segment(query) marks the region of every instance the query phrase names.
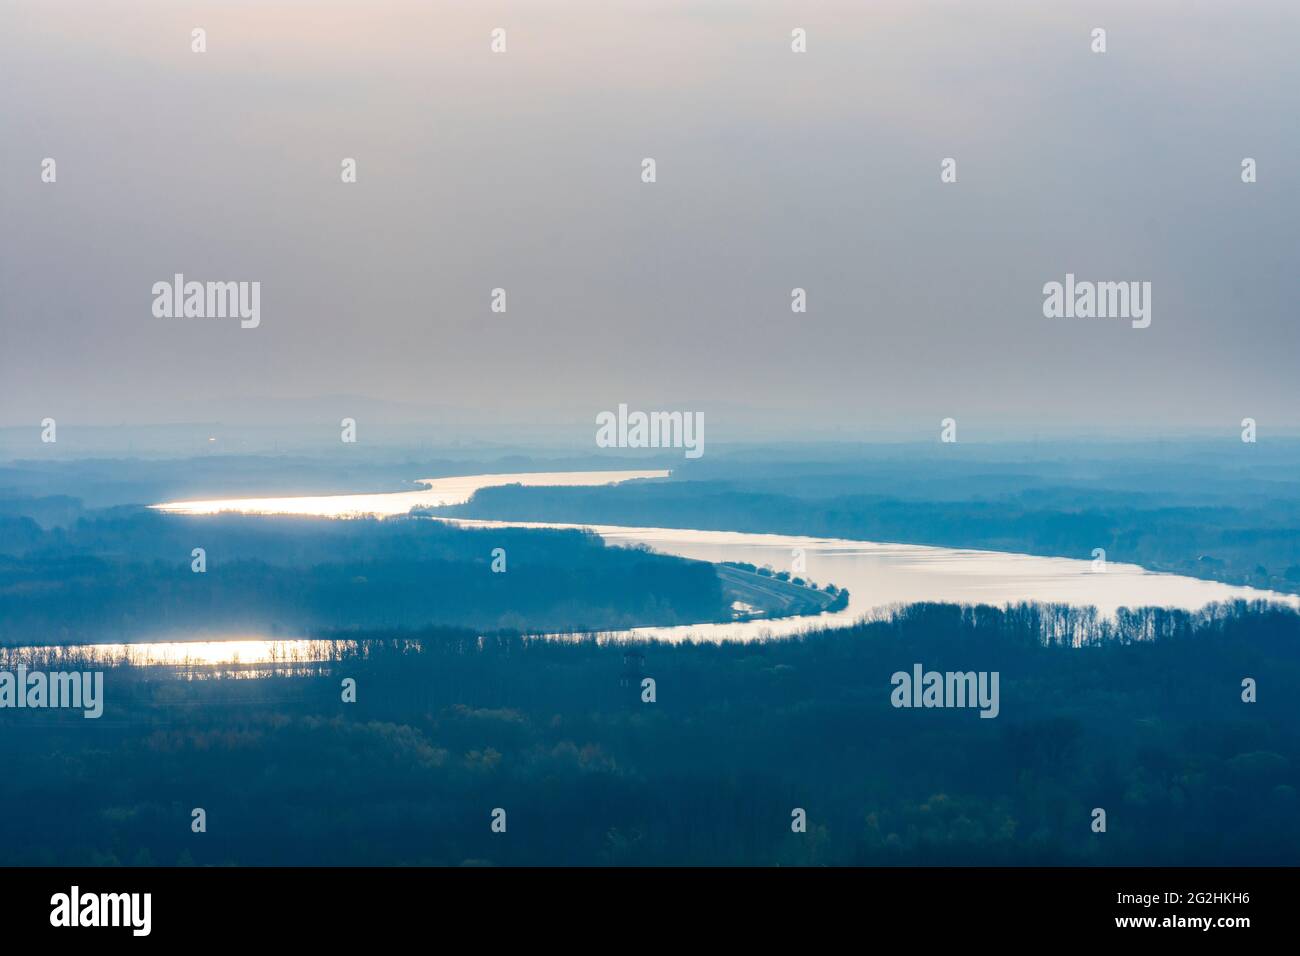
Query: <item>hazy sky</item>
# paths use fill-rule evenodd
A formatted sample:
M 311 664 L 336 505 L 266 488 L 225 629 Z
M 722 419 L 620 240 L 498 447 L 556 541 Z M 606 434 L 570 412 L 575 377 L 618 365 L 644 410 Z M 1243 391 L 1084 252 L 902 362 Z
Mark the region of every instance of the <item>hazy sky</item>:
M 1232 431 L 1246 415 L 1277 429 L 1300 425 L 1300 122 L 1300 4 L 1293 2 L 670 2 L 152 2 L 4 0 L 0 19 L 0 425 L 228 420 L 338 419 L 337 395 L 366 396 L 411 419 L 425 406 L 460 408 L 478 422 L 582 422 L 617 406 L 709 410 L 713 435 L 734 421 L 835 424 L 852 429 L 937 429 L 939 418 L 1039 429 L 1217 426 Z M 189 279 L 261 282 L 261 326 L 242 330 L 237 319 L 156 319 L 151 286 L 180 272 Z M 1151 282 L 1152 321 L 1044 318 L 1042 286 L 1070 272 L 1082 279 Z M 790 290 L 807 288 L 808 314 L 791 314 Z M 1241 183 L 1242 157 L 1258 160 L 1258 183 Z M 358 183 L 340 182 L 342 158 L 358 160 Z M 492 288 L 507 289 L 507 314 L 489 311 Z M 942 158 L 957 159 L 958 182 L 940 183 Z M 492 28 L 507 29 L 507 53 L 489 51 Z M 807 53 L 790 52 L 792 28 L 807 29 Z M 1107 29 L 1107 53 L 1090 52 L 1092 28 Z M 207 29 L 207 53 L 191 53 L 192 28 Z M 656 159 L 658 182 L 641 182 L 642 157 Z M 57 160 L 57 183 L 41 182 L 42 158 Z

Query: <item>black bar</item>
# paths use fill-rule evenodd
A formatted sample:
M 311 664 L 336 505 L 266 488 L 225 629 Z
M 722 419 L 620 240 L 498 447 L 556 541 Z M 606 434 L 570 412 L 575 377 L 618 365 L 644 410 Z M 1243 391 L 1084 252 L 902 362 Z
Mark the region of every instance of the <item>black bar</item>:
M 336 869 L 226 868 L 56 869 L 0 870 L 6 902 L 5 938 L 93 939 L 152 940 L 170 944 L 273 941 L 329 944 L 351 939 L 376 941 L 378 933 L 430 935 L 451 946 L 453 936 L 481 940 L 530 931 L 538 943 L 549 937 L 681 940 L 692 925 L 737 938 L 838 931 L 879 939 L 905 934 L 919 940 L 1032 941 L 1049 932 L 1059 941 L 1097 937 L 1184 941 L 1196 937 L 1230 942 L 1249 932 L 1279 933 L 1287 927 L 1296 871 L 1288 868 L 1142 868 L 636 869 Z M 148 935 L 135 935 L 144 924 L 143 910 L 123 910 L 120 927 L 52 926 L 56 894 L 70 895 L 76 885 L 82 907 L 91 894 L 150 894 Z

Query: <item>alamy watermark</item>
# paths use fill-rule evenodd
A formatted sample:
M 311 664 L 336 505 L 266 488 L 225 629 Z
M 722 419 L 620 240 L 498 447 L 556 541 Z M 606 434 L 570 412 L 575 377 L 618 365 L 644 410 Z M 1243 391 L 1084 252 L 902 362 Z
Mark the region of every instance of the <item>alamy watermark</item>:
M 603 411 L 596 416 L 596 445 L 601 448 L 684 448 L 686 459 L 699 459 L 704 451 L 702 412 L 629 412 L 627 404 L 619 404 L 617 412 Z
M 56 672 L 28 671 L 26 665 L 19 664 L 14 671 L 0 669 L 0 708 L 81 708 L 86 719 L 97 719 L 103 714 L 103 672 Z
M 154 298 L 152 313 L 156 318 L 215 318 L 238 317 L 242 328 L 257 328 L 260 324 L 260 281 L 186 281 L 183 274 L 177 272 L 171 282 L 163 281 L 155 282 L 152 287 Z
M 1090 281 L 1077 281 L 1073 273 L 1067 273 L 1064 283 L 1052 281 L 1043 285 L 1043 315 L 1049 318 L 1111 318 L 1130 319 L 1133 328 L 1144 329 L 1151 325 L 1151 281 L 1096 282 Z
M 131 927 L 134 936 L 143 937 L 151 933 L 151 893 L 82 893 L 78 885 L 73 885 L 68 893 L 56 893 L 51 898 L 50 925 L 56 927 Z
M 891 693 L 891 704 L 896 708 L 926 707 L 979 707 L 981 718 L 996 718 L 1000 711 L 999 681 L 1001 673 L 984 671 L 952 672 L 924 671 L 921 663 L 915 663 L 911 673 L 900 671 L 894 673 L 890 679 L 894 689 Z

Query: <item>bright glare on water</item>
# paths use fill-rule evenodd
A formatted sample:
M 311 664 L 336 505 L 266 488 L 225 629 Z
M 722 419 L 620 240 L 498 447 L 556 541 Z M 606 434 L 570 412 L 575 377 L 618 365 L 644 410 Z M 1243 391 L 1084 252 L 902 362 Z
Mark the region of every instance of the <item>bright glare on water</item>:
M 1274 600 L 1300 609 L 1300 597 L 1177 575 L 1150 572 L 1136 565 L 1107 562 L 1104 571 L 1093 570 L 1093 561 L 974 550 L 786 535 L 714 531 L 457 520 L 458 524 L 481 526 L 590 527 L 612 545 L 647 545 L 658 551 L 711 562 L 737 561 L 789 571 L 795 548 L 804 550 L 806 570 L 800 575 L 822 586 L 830 582 L 850 591 L 849 607 L 833 614 L 768 621 L 634 628 L 619 635 L 665 639 L 741 640 L 797 634 L 813 626 L 843 625 L 898 604 L 925 602 L 1002 605 L 1027 601 L 1096 607 L 1102 616 L 1112 616 L 1121 607 L 1159 606 L 1196 610 L 1210 603 L 1240 600 Z
M 178 514 L 203 515 L 231 512 L 250 514 L 288 514 L 330 517 L 389 516 L 405 514 L 415 507 L 435 507 L 465 503 L 480 488 L 517 484 L 528 486 L 586 486 L 611 484 L 639 478 L 663 478 L 670 474 L 665 470 L 539 473 L 480 475 L 418 480 L 427 489 L 413 492 L 291 497 L 245 498 L 172 502 L 151 506 L 161 511 Z
M 790 570 L 796 548 L 804 550 L 806 569 L 801 575 L 821 585 L 831 582 L 850 591 L 850 605 L 841 612 L 811 617 L 669 627 L 645 627 L 610 633 L 612 637 L 654 637 L 662 639 L 741 640 L 795 634 L 814 626 L 845 624 L 895 605 L 921 601 L 1000 605 L 1025 601 L 1094 606 L 1107 617 L 1121 607 L 1160 606 L 1196 610 L 1210 603 L 1238 600 L 1271 600 L 1300 609 L 1300 597 L 1169 574 L 1153 573 L 1135 565 L 1110 562 L 1099 572 L 1092 561 L 959 549 L 774 534 L 541 523 L 456 520 L 463 525 L 562 528 L 591 527 L 612 545 L 646 545 L 668 554 L 713 562 L 738 561 Z M 170 513 L 201 515 L 225 512 L 314 515 L 340 518 L 363 515 L 389 516 L 407 513 L 411 508 L 464 503 L 480 488 L 518 483 L 531 486 L 603 485 L 641 478 L 664 478 L 669 472 L 644 470 L 483 475 L 421 480 L 425 491 L 380 494 L 230 499 L 165 503 L 154 507 Z M 286 658 L 313 659 L 313 642 L 241 639 L 232 641 L 168 642 L 129 645 L 141 662 L 262 663 Z

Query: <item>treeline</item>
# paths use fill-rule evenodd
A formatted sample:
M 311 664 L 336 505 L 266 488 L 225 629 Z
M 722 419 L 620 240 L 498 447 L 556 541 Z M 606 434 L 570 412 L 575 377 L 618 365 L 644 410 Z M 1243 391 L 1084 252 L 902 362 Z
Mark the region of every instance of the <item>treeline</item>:
M 784 582 L 788 582 L 800 587 L 805 587 L 815 590 L 820 590 L 819 584 L 786 570 L 778 570 L 769 565 L 757 566 L 750 562 L 738 561 L 723 561 L 722 564 L 752 573 Z M 836 595 L 840 594 L 840 589 L 832 583 L 828 583 L 824 589 L 827 594 Z
M 39 643 L 136 639 L 158 634 L 267 632 L 294 634 L 325 626 L 416 627 L 436 623 L 488 628 L 587 629 L 731 619 L 729 604 L 712 565 L 635 549 L 606 547 L 599 537 L 583 531 L 519 529 L 466 529 L 418 518 L 336 520 L 287 516 L 179 516 L 123 507 L 82 517 L 67 527 L 42 528 L 30 515 L 0 516 L 0 643 Z M 194 549 L 203 549 L 204 572 L 196 573 Z
M 106 674 L 104 718 L 92 722 L 75 713 L 0 710 L 0 743 L 7 761 L 0 783 L 0 863 L 323 864 L 1300 864 L 1300 694 L 1300 617 L 1287 610 L 1236 605 L 1196 614 L 1134 611 L 1082 648 L 1042 638 L 1063 612 L 1029 606 L 1004 609 L 919 605 L 855 627 L 751 644 L 569 642 L 448 628 L 411 632 L 338 632 L 335 658 L 297 676 L 228 680 L 221 669 L 178 675 L 161 669 L 118 667 Z M 891 675 L 919 664 L 936 671 L 997 671 L 1001 710 L 995 720 L 962 708 L 901 709 L 891 706 Z M 194 807 L 207 811 L 207 833 L 189 829 Z M 490 832 L 492 809 L 506 810 L 507 832 Z M 807 833 L 791 832 L 793 809 L 807 811 Z M 1092 831 L 1093 808 L 1107 810 L 1107 832 Z M 343 679 L 356 681 L 356 703 L 342 701 Z M 1246 678 L 1257 681 L 1257 701 L 1242 701 Z M 655 702 L 642 702 L 644 678 L 654 680 Z

